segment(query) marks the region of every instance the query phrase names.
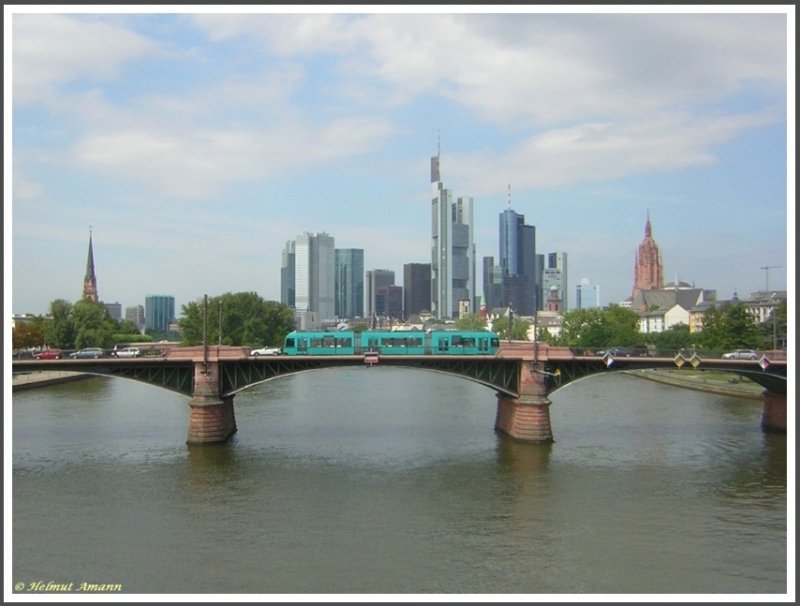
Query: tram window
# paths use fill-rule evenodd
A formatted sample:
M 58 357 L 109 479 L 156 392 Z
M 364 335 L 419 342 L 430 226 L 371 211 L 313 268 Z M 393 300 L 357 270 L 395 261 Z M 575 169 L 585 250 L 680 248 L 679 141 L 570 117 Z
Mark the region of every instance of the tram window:
M 494 348 L 498 348 L 499 346 L 499 338 L 495 337 L 493 337 L 491 341 L 493 349 Z
M 487 351 L 488 349 L 488 339 L 486 338 L 481 338 L 479 341 L 479 350 L 482 351 Z
M 298 339 L 298 351 L 304 352 L 307 351 L 308 345 L 308 340 L 305 338 L 302 338 Z
M 462 338 L 462 343 L 460 344 L 464 347 L 474 347 L 475 345 L 475 339 L 471 337 L 467 338 Z
M 293 348 L 295 345 L 295 339 L 293 338 L 289 338 L 287 339 L 286 340 L 286 345 L 285 343 L 286 348 Z
M 448 338 L 444 338 L 439 341 L 439 343 L 438 347 L 439 351 L 444 351 L 448 350 L 449 346 Z
M 336 339 L 330 336 L 326 336 L 322 338 L 322 347 L 333 348 L 336 346 Z

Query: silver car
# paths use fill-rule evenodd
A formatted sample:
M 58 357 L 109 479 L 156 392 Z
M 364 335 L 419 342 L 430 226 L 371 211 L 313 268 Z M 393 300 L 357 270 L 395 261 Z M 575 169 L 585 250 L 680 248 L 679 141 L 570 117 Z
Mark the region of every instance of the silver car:
M 105 352 L 102 348 L 91 347 L 89 348 L 85 348 L 75 352 L 69 354 L 70 357 L 74 359 L 87 359 L 85 358 L 95 359 L 100 358 L 105 356 Z
M 755 360 L 759 358 L 759 354 L 755 351 L 751 349 L 739 349 L 734 351 L 725 353 L 722 356 L 723 359 L 736 359 Z
M 250 355 L 254 356 L 281 355 L 282 351 L 280 347 L 268 347 L 264 347 L 251 350 Z

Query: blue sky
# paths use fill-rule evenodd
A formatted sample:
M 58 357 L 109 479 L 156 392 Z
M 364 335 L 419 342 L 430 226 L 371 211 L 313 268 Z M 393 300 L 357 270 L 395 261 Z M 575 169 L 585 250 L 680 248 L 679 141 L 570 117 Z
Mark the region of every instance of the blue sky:
M 401 285 L 403 263 L 430 263 L 430 158 L 441 144 L 441 180 L 455 195 L 474 197 L 477 258 L 498 255 L 498 215 L 510 204 L 537 230 L 537 253 L 567 252 L 570 298 L 582 277 L 600 286 L 602 304 L 620 301 L 631 294 L 634 262 L 648 211 L 667 277 L 716 290 L 722 300 L 765 288 L 768 271 L 770 289 L 787 289 L 794 274 L 794 178 L 786 169 L 794 164 L 794 6 L 707 6 L 695 13 L 644 6 L 617 13 L 608 8 L 562 7 L 557 14 L 532 6 L 500 7 L 476 6 L 388 7 L 327 8 L 295 7 L 177 7 L 180 13 L 155 13 L 163 7 L 88 7 L 81 13 L 67 7 L 5 7 L 5 199 L 6 309 L 18 313 L 45 313 L 54 299 L 80 299 L 91 225 L 100 299 L 129 307 L 151 294 L 174 294 L 177 307 L 203 297 L 248 290 L 279 301 L 281 249 L 300 232 L 328 232 L 339 248 L 364 248 L 366 269 L 392 269 Z

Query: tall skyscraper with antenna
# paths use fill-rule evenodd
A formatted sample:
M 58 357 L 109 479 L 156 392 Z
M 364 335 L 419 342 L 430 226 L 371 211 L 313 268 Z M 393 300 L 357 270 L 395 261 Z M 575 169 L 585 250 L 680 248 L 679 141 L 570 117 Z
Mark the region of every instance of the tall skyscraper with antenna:
M 440 146 L 437 139 L 437 155 L 431 158 L 432 217 L 431 272 L 431 315 L 438 319 L 457 318 L 462 310 L 469 312 L 477 311 L 474 306 L 477 294 L 475 288 L 475 247 L 473 237 L 473 199 L 469 197 L 460 197 L 454 201 L 452 191 L 444 187 L 440 174 Z
M 92 235 L 92 231 L 90 226 L 89 239 L 89 244 L 85 278 L 84 277 L 83 294 L 83 298 L 94 302 L 98 302 L 98 296 L 94 262 L 93 254 Z

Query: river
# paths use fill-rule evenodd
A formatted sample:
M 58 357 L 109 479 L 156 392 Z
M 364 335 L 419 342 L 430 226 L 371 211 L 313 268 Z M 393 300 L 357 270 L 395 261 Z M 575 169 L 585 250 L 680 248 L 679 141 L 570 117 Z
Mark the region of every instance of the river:
M 12 579 L 20 594 L 94 591 L 127 594 L 293 594 L 334 596 L 344 594 L 460 594 L 588 597 L 595 594 L 698 595 L 741 594 L 777 596 L 787 593 L 787 435 L 761 432 L 761 402 L 682 389 L 615 374 L 590 377 L 551 394 L 552 445 L 521 445 L 494 431 L 496 395 L 483 385 L 437 373 L 397 369 L 359 368 L 318 370 L 277 379 L 239 393 L 234 400 L 238 432 L 224 445 L 190 446 L 185 444 L 189 412 L 187 397 L 127 379 L 96 378 L 13 394 L 13 502 Z

